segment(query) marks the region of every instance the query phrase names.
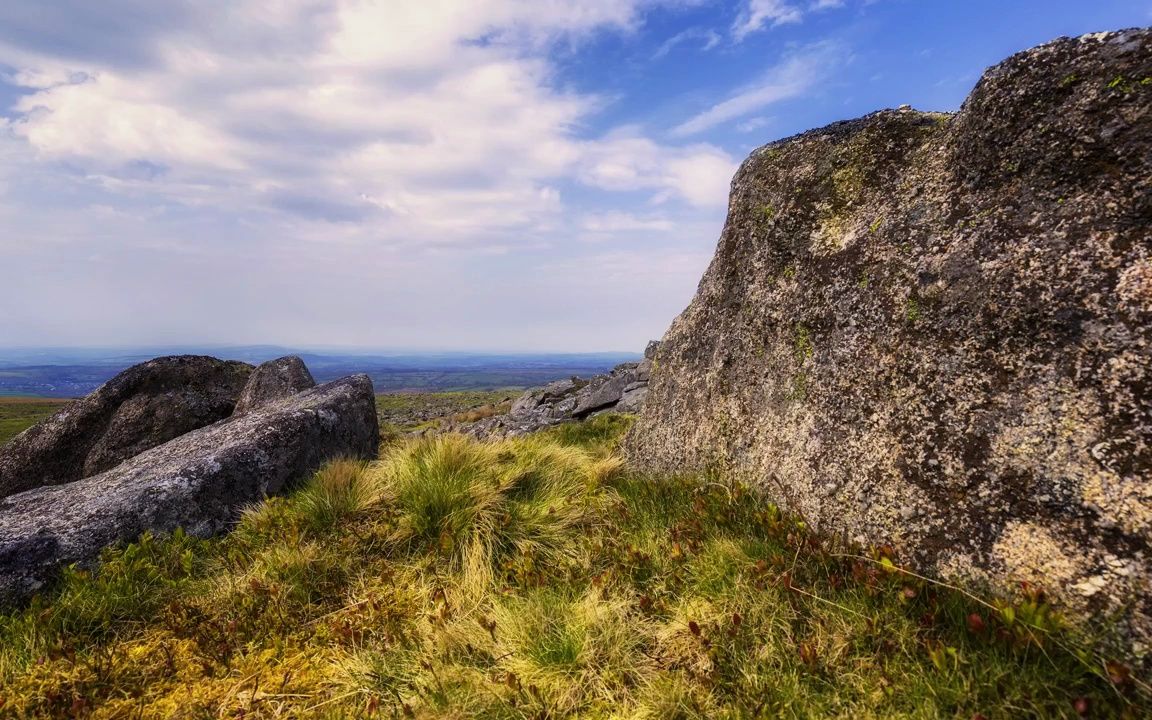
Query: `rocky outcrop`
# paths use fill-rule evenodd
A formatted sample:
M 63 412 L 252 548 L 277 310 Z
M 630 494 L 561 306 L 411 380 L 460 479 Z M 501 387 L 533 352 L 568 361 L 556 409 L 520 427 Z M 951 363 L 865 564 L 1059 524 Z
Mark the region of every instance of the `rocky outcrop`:
M 766 145 L 749 156 L 733 180 L 729 215 L 715 255 L 692 303 L 670 328 L 656 356 L 648 401 L 625 447 L 634 463 L 661 470 L 719 467 L 753 483 L 818 528 L 860 543 L 891 543 L 912 563 L 939 576 L 985 582 L 1008 593 L 1023 580 L 1043 588 L 1070 614 L 1113 634 L 1114 647 L 1139 660 L 1152 650 L 1152 190 L 1152 30 L 1135 30 L 1054 41 L 990 68 L 957 115 L 888 110 Z
M 248 380 L 240 395 L 235 407 L 234 414 L 241 415 L 291 396 L 316 386 L 316 383 L 302 359 L 297 356 L 288 356 L 266 362 L 257 367 Z
M 229 529 L 241 508 L 302 480 L 327 461 L 339 457 L 373 458 L 376 454 L 379 433 L 372 385 L 368 376 L 358 375 L 304 391 L 292 398 L 192 432 L 150 450 L 106 472 L 67 484 L 33 489 L 0 500 L 0 602 L 19 602 L 49 582 L 62 564 L 94 562 L 105 546 L 135 539 L 145 531 L 168 532 L 180 528 L 193 535 L 207 537 Z
M 66 483 L 100 473 L 144 451 L 231 415 L 252 368 L 245 363 L 228 362 L 205 356 L 174 356 L 159 358 L 128 368 L 85 398 L 71 403 L 47 420 L 25 431 L 0 448 L 0 497 L 38 486 Z
M 528 391 L 513 403 L 508 413 L 474 422 L 455 429 L 480 438 L 523 435 L 560 423 L 582 420 L 592 415 L 604 412 L 636 413 L 641 407 L 646 396 L 652 361 L 646 357 L 642 362 L 621 364 L 608 373 L 588 379 L 576 377 L 551 383 L 545 387 Z

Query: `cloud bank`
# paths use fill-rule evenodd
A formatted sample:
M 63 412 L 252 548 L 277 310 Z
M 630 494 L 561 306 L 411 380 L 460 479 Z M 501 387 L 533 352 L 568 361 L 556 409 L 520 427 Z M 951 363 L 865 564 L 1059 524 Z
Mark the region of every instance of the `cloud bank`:
M 557 349 L 631 347 L 663 327 L 623 327 L 588 335 L 577 296 L 597 284 L 560 274 L 526 283 L 516 294 L 545 294 L 536 304 L 553 316 L 508 317 L 507 330 L 467 331 L 472 311 L 519 313 L 518 302 L 475 277 L 489 271 L 494 283 L 511 284 L 546 267 L 586 266 L 588 276 L 615 277 L 596 263 L 642 262 L 667 320 L 671 287 L 679 295 L 701 268 L 683 260 L 692 254 L 644 255 L 632 247 L 638 232 L 658 233 L 665 241 L 707 230 L 723 210 L 735 158 L 711 143 L 667 143 L 636 126 L 590 130 L 607 99 L 567 87 L 557 78 L 556 56 L 606 33 L 627 37 L 641 26 L 646 12 L 682 8 L 686 0 L 246 0 L 156 3 L 16 0 L 0 6 L 0 71 L 13 100 L 0 120 L 0 215 L 10 232 L 0 243 L 0 329 L 12 344 L 198 340 Z M 600 287 L 605 300 L 643 306 L 639 288 Z M 575 254 L 589 231 L 618 246 L 609 254 Z M 621 203 L 655 208 L 644 222 L 624 223 L 611 207 Z M 561 323 L 571 317 L 573 334 L 540 332 L 538 325 Z

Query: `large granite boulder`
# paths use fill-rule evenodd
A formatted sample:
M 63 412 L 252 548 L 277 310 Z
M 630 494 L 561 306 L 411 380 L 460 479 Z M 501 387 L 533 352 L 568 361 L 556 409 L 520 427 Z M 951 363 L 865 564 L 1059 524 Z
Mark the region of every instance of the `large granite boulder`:
M 286 356 L 262 364 L 253 371 L 242 391 L 235 406 L 234 415 L 241 415 L 291 396 L 316 386 L 316 383 L 302 359 L 297 356 Z
M 763 146 L 746 160 L 733 180 L 729 215 L 713 260 L 690 306 L 676 319 L 657 351 L 646 407 L 625 446 L 633 462 L 668 472 L 716 466 L 750 482 L 819 529 L 862 543 L 892 543 L 909 562 L 945 578 L 967 578 L 1008 592 L 1023 580 L 1045 589 L 1072 617 L 1090 620 L 1130 657 L 1148 657 L 1152 644 L 1152 49 L 1152 30 L 1131 30 L 1057 41 L 1017 55 L 988 71 L 957 115 L 888 110 Z
M 230 416 L 252 369 L 250 365 L 203 356 L 175 356 L 158 358 L 127 369 L 84 398 L 67 405 L 55 415 L 30 428 L 0 448 L 0 497 L 35 487 L 65 483 L 100 473 L 150 448 Z
M 107 545 L 133 540 L 146 531 L 167 532 L 180 528 L 200 538 L 220 533 L 233 526 L 240 510 L 309 476 L 325 462 L 339 457 L 375 458 L 379 434 L 372 383 L 367 376 L 357 375 L 307 390 L 284 402 L 197 430 L 148 451 L 104 473 L 67 484 L 37 488 L 0 499 L 0 602 L 20 602 L 49 582 L 64 563 L 92 564 Z

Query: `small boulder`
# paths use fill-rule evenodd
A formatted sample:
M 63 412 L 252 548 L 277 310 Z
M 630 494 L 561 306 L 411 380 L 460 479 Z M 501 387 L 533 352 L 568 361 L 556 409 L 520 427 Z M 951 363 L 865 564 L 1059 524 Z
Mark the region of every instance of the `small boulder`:
M 562 423 L 580 420 L 606 412 L 638 413 L 642 407 L 647 394 L 647 385 L 651 372 L 652 360 L 646 358 L 640 362 L 622 363 L 607 373 L 586 380 L 578 377 L 553 382 L 543 387 L 528 391 L 513 403 L 508 414 L 483 419 L 456 429 L 476 437 L 483 438 L 523 435 Z
M 104 473 L 63 485 L 36 488 L 0 499 L 0 604 L 23 601 L 53 579 L 61 566 L 73 563 L 91 567 L 106 546 L 134 540 L 147 531 L 165 533 L 181 528 L 198 538 L 216 535 L 232 527 L 242 508 L 303 480 L 328 461 L 339 457 L 375 458 L 379 432 L 372 382 L 366 375 L 357 375 L 304 391 L 283 402 L 196 430 L 152 449 Z
M 189 432 L 230 416 L 252 370 L 251 365 L 203 356 L 172 356 L 159 358 L 130 367 L 81 400 L 69 404 L 53 416 L 22 433 L 0 448 L 0 497 L 36 487 L 66 483 L 101 473 L 140 453 Z
M 648 394 L 648 387 L 647 383 L 635 383 L 626 389 L 620 400 L 613 409 L 616 413 L 638 413 L 642 410 Z
M 288 356 L 263 363 L 252 373 L 238 399 L 233 415 L 241 415 L 314 387 L 316 383 L 302 359 L 297 356 Z
M 616 367 L 610 374 L 594 378 L 579 398 L 576 406 L 571 414 L 577 418 L 584 418 L 594 412 L 610 408 L 614 406 L 619 402 L 628 386 L 640 380 L 642 376 L 646 377 L 646 370 L 642 369 L 640 363 L 626 363 Z

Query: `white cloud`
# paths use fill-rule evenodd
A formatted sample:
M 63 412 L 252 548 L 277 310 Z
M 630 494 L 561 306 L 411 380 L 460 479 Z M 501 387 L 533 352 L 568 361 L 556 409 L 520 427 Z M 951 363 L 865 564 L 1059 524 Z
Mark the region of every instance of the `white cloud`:
M 750 133 L 768 126 L 771 121 L 766 117 L 754 117 L 740 123 L 736 127 L 737 131 L 743 133 Z
M 575 129 L 598 108 L 599 98 L 556 90 L 540 43 L 605 27 L 631 29 L 649 0 L 534 0 L 391 0 L 384 2 L 342 1 L 325 12 L 327 34 L 279 48 L 271 55 L 254 54 L 242 37 L 221 40 L 213 36 L 177 34 L 158 51 L 155 65 L 127 70 L 95 63 L 61 66 L 57 58 L 45 57 L 41 66 L 22 69 L 18 81 L 35 91 L 18 102 L 13 130 L 46 158 L 68 161 L 109 184 L 192 203 L 217 202 L 233 206 L 270 208 L 334 218 L 362 218 L 375 207 L 380 230 L 435 235 L 459 231 L 482 237 L 492 231 L 538 224 L 562 207 L 556 187 L 576 167 L 595 166 L 586 176 L 598 187 L 615 189 L 603 142 L 577 139 Z M 723 154 L 713 148 L 658 148 L 650 142 L 644 148 L 644 180 L 626 188 L 670 192 L 694 204 L 704 204 L 705 190 L 679 180 L 676 168 L 686 160 L 716 168 Z M 291 25 L 319 9 L 309 0 L 277 0 L 275 13 L 268 13 L 270 0 L 245 0 L 230 10 L 242 26 L 266 15 Z M 144 180 L 132 175 L 141 162 L 157 170 Z M 452 208 L 449 214 L 431 212 L 437 206 Z
M 673 36 L 664 42 L 653 55 L 653 59 L 659 59 L 665 57 L 674 49 L 681 44 L 692 41 L 699 41 L 701 51 L 706 52 L 713 49 L 719 45 L 722 39 L 720 35 L 715 30 L 700 28 L 689 28 Z
M 653 216 L 643 217 L 631 213 L 619 212 L 594 213 L 585 217 L 582 222 L 582 228 L 586 231 L 592 233 L 606 234 L 641 232 L 667 232 L 674 228 L 673 222 L 664 217 Z
M 808 47 L 787 57 L 771 69 L 757 82 L 739 91 L 727 99 L 696 115 L 672 129 L 672 137 L 685 137 L 700 133 L 721 124 L 753 113 L 773 104 L 797 97 L 809 90 L 843 60 L 843 50 L 833 43 L 823 43 Z
M 740 42 L 753 33 L 783 25 L 801 23 L 806 13 L 842 8 L 845 4 L 845 0 L 812 0 L 802 7 L 801 0 L 747 0 L 747 3 L 732 27 L 732 34 L 735 41 Z
M 722 149 L 708 144 L 698 144 L 680 148 L 664 147 L 628 127 L 586 146 L 579 176 L 583 182 L 602 189 L 620 191 L 652 190 L 657 192 L 657 202 L 678 199 L 697 207 L 722 207 L 727 203 L 728 184 L 737 166 L 736 161 Z
M 141 6 L 130 0 L 109 0 L 103 10 L 122 19 L 123 29 L 80 0 L 60 0 L 43 9 L 35 0 L 11 0 L 0 7 L 0 65 L 14 69 L 5 80 L 24 91 L 7 119 L 0 118 L 0 219 L 8 230 L 0 242 L 0 307 L 23 303 L 20 318 L 0 316 L 0 336 L 11 342 L 137 342 L 172 332 L 189 341 L 421 344 L 430 336 L 466 326 L 454 343 L 476 346 L 482 330 L 502 322 L 513 328 L 522 299 L 502 296 L 499 281 L 476 281 L 478 258 L 511 257 L 489 273 L 509 280 L 555 254 L 583 264 L 579 240 L 592 232 L 607 243 L 648 232 L 677 253 L 693 243 L 710 247 L 736 162 L 715 145 L 660 143 L 634 127 L 605 134 L 588 132 L 605 99 L 568 90 L 555 80 L 554 47 L 576 45 L 596 31 L 635 32 L 649 7 L 690 5 L 691 0 L 238 0 L 223 9 L 187 0 Z M 695 278 L 657 285 L 646 325 L 659 331 L 688 298 Z M 580 185 L 660 206 L 661 216 L 612 214 L 581 198 Z M 423 297 L 437 287 L 489 318 L 486 325 L 454 304 Z M 389 309 L 412 307 L 430 304 L 428 320 L 409 325 Z M 596 339 L 594 322 L 567 348 L 609 347 Z
M 742 41 L 747 36 L 762 29 L 800 22 L 803 17 L 803 10 L 785 0 L 748 0 L 747 5 L 733 26 L 732 31 L 734 39 L 738 42 Z

